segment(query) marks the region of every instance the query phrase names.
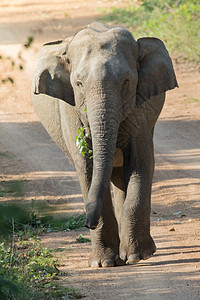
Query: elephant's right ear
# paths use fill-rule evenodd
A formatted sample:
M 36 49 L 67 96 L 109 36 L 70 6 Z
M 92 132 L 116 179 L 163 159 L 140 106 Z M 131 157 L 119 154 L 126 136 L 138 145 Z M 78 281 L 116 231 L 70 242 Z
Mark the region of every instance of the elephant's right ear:
M 67 62 L 61 57 L 67 52 L 70 41 L 73 38 L 69 38 L 62 41 L 58 41 L 45 44 L 42 49 L 39 59 L 35 74 L 33 80 L 32 88 L 34 94 L 40 94 L 40 93 L 44 94 L 63 100 L 68 103 L 74 106 L 75 105 L 73 89 L 70 82 L 70 75 L 67 66 Z

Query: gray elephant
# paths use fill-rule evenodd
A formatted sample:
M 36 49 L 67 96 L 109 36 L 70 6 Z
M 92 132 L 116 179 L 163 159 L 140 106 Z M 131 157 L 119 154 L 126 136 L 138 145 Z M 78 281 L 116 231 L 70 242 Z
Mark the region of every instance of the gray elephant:
M 170 57 L 162 41 L 156 38 L 141 38 L 136 41 L 128 30 L 121 27 L 109 28 L 102 24 L 94 22 L 73 37 L 58 41 L 45 44 L 42 49 L 32 85 L 32 98 L 35 109 L 47 131 L 68 157 L 77 170 L 86 208 L 86 227 L 91 228 L 92 252 L 89 258 L 89 266 L 96 267 L 109 267 L 126 263 L 133 263 L 150 258 L 156 250 L 154 242 L 150 234 L 150 205 L 152 181 L 154 166 L 153 136 L 154 126 L 164 104 L 165 92 L 178 86 Z M 88 148 L 92 147 L 93 155 L 92 160 L 89 153 L 82 155 L 74 142 L 81 126 L 87 131 L 87 138 Z M 113 188 L 114 198 L 111 197 L 111 182 Z

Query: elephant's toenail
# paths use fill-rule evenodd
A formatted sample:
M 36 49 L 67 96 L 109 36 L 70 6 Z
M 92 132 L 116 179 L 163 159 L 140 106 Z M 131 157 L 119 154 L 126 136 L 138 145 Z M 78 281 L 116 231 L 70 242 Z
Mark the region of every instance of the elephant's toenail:
M 121 260 L 126 261 L 126 253 L 122 252 L 121 254 L 120 252 L 120 256 Z
M 146 260 L 152 257 L 153 254 L 149 253 L 144 253 L 143 258 L 143 260 Z
M 100 267 L 99 266 L 99 263 L 97 261 L 93 261 L 91 264 L 91 267 L 96 268 Z
M 128 263 L 133 264 L 131 263 L 136 263 L 140 261 L 140 259 L 139 255 L 135 254 L 131 254 L 128 258 Z
M 125 261 L 120 258 L 118 258 L 116 262 L 117 267 L 118 266 L 122 266 L 125 265 Z
M 105 260 L 104 262 L 103 260 L 102 267 L 114 267 L 114 262 L 110 260 Z

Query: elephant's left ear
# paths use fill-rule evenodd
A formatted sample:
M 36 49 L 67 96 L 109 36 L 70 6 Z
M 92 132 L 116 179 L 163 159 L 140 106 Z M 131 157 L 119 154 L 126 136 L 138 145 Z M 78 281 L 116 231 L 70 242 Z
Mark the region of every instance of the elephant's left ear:
M 138 73 L 137 99 L 137 105 L 141 105 L 144 101 L 148 100 L 151 96 L 155 96 L 172 89 L 179 86 L 178 85 L 175 74 L 171 60 L 167 50 L 163 42 L 156 38 L 139 38 L 137 42 L 139 50 L 139 65 L 140 65 Z

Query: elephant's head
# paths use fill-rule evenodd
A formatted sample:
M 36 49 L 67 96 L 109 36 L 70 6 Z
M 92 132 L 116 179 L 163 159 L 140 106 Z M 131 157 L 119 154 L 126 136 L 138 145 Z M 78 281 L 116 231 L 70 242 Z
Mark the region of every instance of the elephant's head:
M 140 105 L 151 97 L 164 92 L 177 86 L 177 84 L 171 60 L 163 43 L 159 40 L 155 38 L 142 38 L 137 41 L 135 41 L 130 32 L 123 28 L 119 27 L 110 29 L 103 25 L 98 23 L 93 23 L 87 28 L 80 31 L 72 38 L 57 43 L 47 44 L 44 48 L 44 55 L 47 48 L 51 47 L 52 51 L 46 67 L 44 62 L 38 65 L 43 67 L 39 68 L 35 77 L 35 93 L 44 93 L 61 99 L 77 107 L 80 114 L 80 118 L 84 118 L 85 114 L 84 109 L 87 105 L 87 115 L 92 137 L 93 153 L 93 172 L 92 181 L 86 204 L 86 210 L 87 216 L 86 225 L 93 230 L 97 226 L 104 198 L 110 183 L 119 125 L 134 108 L 135 105 Z

